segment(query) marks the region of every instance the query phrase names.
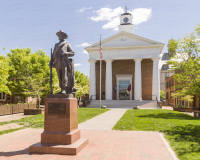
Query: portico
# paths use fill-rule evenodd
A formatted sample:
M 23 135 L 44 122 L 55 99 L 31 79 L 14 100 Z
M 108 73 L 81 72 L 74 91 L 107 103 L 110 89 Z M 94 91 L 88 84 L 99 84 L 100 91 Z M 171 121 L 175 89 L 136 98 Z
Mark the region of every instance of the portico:
M 117 100 L 119 99 L 119 81 L 127 80 L 130 81 L 131 87 L 131 92 L 134 88 L 134 96 L 133 98 L 131 93 L 130 98 L 130 100 L 142 100 L 142 72 L 141 63 L 143 59 L 141 58 L 136 58 L 132 60 L 135 62 L 134 71 L 134 75 L 132 74 L 117 74 L 116 77 L 116 88 L 113 89 L 113 85 L 112 66 L 113 61 L 116 61 L 113 59 L 107 59 L 105 60 L 106 64 L 106 68 L 105 79 L 101 79 L 103 84 L 105 80 L 105 87 L 106 88 L 101 91 L 105 91 L 105 100 L 113 100 L 113 94 L 116 94 Z M 152 70 L 153 70 L 152 77 L 152 100 L 156 100 L 156 96 L 159 101 L 160 94 L 159 89 L 160 91 L 159 82 L 159 57 L 155 58 L 151 58 L 150 60 L 154 62 L 153 63 Z M 90 66 L 90 97 L 94 96 L 91 98 L 96 100 L 96 71 L 95 67 L 96 63 L 99 60 L 89 60 Z M 132 81 L 132 77 L 134 77 L 134 84 Z M 116 91 L 113 90 L 117 89 L 116 90 Z

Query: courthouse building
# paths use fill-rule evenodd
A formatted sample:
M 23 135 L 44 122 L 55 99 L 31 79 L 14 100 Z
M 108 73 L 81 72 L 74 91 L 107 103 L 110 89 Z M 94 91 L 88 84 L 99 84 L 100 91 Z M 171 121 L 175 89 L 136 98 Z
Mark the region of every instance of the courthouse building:
M 137 106 L 141 102 L 147 102 L 149 103 L 160 99 L 160 74 L 159 67 L 160 55 L 165 44 L 152 40 L 133 34 L 134 30 L 133 17 L 130 13 L 124 13 L 119 17 L 120 19 L 119 32 L 112 36 L 102 40 L 102 50 L 103 54 L 102 67 L 101 94 L 102 104 L 109 106 L 113 103 L 121 105 L 123 101 L 123 105 L 127 104 L 132 105 L 137 102 Z M 89 53 L 90 73 L 90 81 L 89 96 L 92 96 L 92 100 L 91 104 L 97 104 L 100 97 L 100 58 L 99 47 L 100 43 L 98 42 L 85 48 L 85 50 Z

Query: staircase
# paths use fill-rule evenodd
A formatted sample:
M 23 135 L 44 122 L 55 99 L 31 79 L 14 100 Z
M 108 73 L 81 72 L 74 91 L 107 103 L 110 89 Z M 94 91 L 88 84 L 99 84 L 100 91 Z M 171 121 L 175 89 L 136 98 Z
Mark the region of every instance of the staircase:
M 101 100 L 101 104 L 106 106 L 108 108 L 133 108 L 135 106 L 139 106 L 141 110 L 142 109 L 158 109 L 157 106 L 157 101 L 153 100 L 141 100 L 143 101 L 135 100 Z M 99 108 L 99 100 L 92 100 L 89 105 L 88 108 Z

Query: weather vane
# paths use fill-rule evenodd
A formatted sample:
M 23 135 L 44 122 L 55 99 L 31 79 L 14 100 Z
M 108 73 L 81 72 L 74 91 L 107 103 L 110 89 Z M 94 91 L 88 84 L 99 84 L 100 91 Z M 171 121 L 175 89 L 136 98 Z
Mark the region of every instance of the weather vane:
M 128 9 L 126 5 L 125 7 L 125 12 L 126 14 Z

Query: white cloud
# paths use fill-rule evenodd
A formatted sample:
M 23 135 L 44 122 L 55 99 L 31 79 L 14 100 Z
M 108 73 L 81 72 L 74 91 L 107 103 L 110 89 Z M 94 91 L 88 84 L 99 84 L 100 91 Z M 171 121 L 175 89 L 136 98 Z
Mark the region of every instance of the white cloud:
M 88 54 L 88 53 L 85 49 L 82 53 Z
M 103 29 L 107 29 L 114 28 L 114 30 L 118 30 L 118 26 L 120 22 L 118 17 L 114 18 L 113 20 L 102 26 Z
M 120 23 L 119 16 L 124 12 L 123 8 L 119 7 L 114 9 L 108 8 L 102 8 L 99 10 L 93 12 L 99 14 L 96 16 L 88 17 L 92 20 L 97 22 L 98 21 L 109 21 L 101 27 L 104 29 L 108 29 L 113 28 L 114 31 L 116 31 L 118 30 L 118 26 Z M 138 9 L 134 9 L 128 13 L 131 13 L 133 16 L 133 24 L 137 25 L 143 22 L 145 22 L 151 17 L 152 9 L 150 8 L 136 8 Z
M 85 10 L 89 10 L 93 8 L 94 7 L 90 7 L 88 8 L 85 7 L 79 10 L 76 11 L 81 12 L 83 12 Z
M 92 44 L 88 44 L 87 42 L 85 43 L 80 44 L 82 45 L 76 45 L 76 47 L 86 47 Z
M 133 24 L 137 25 L 143 22 L 144 22 L 148 21 L 151 16 L 152 10 L 151 8 L 147 9 L 148 8 L 137 8 L 139 9 L 134 9 L 131 13 L 133 16 Z
M 92 20 L 95 21 L 112 21 L 113 19 L 114 18 L 118 16 L 119 14 L 123 13 L 123 9 L 120 7 L 119 7 L 115 9 L 107 8 L 101 8 L 101 9 L 96 11 L 96 13 L 99 15 L 95 17 L 94 16 L 89 18 Z
M 76 67 L 83 65 L 79 63 L 78 63 L 73 65 Z

